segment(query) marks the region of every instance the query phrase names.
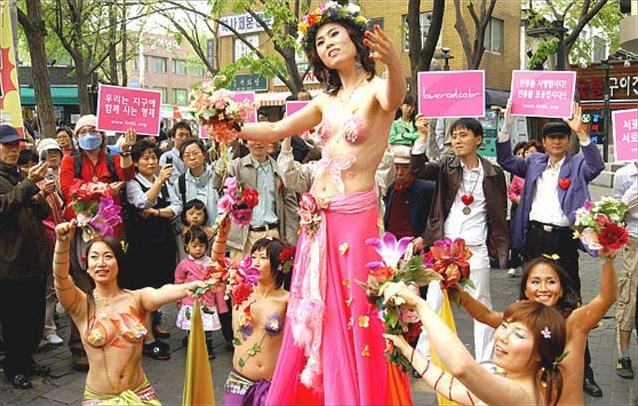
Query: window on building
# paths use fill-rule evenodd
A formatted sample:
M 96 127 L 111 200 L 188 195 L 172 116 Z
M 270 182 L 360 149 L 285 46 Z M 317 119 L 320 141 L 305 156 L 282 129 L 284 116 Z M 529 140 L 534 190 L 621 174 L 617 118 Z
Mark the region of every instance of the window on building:
M 384 28 L 384 21 L 383 17 L 378 17 L 380 18 L 371 18 L 369 21 L 368 27 L 368 31 L 374 31 L 374 26 L 377 25 L 383 30 Z
M 200 77 L 205 77 L 207 72 L 207 68 L 205 66 L 201 65 L 195 65 L 190 67 L 191 76 Z
M 187 103 L 187 90 L 185 89 L 173 89 L 173 104 L 182 105 L 186 105 Z
M 167 88 L 159 87 L 151 87 L 150 90 L 152 90 L 161 92 L 162 95 L 161 100 L 162 103 L 168 103 L 168 99 L 167 97 L 168 95 Z
M 419 19 L 421 32 L 421 45 L 424 46 L 431 25 L 432 13 L 430 12 L 422 12 Z M 407 22 L 407 15 L 403 15 L 402 18 L 404 35 L 403 38 L 403 50 L 408 53 L 409 50 L 409 30 Z M 441 48 L 441 34 L 439 37 L 436 48 Z
M 246 55 L 251 52 L 251 48 L 246 45 L 244 41 L 238 38 L 234 38 L 234 63 L 240 58 Z M 242 37 L 250 43 L 256 48 L 260 47 L 259 46 L 259 35 L 250 35 Z M 257 57 L 255 54 L 255 60 Z
M 179 75 L 187 75 L 187 65 L 185 60 L 176 59 L 172 59 L 172 73 Z
M 602 61 L 607 59 L 608 53 L 607 44 L 604 38 L 598 37 L 594 37 L 593 44 L 593 53 L 592 57 L 593 61 Z
M 484 44 L 485 50 L 493 53 L 502 54 L 503 52 L 503 45 L 504 21 L 500 19 L 496 18 L 491 18 L 486 28 L 484 39 Z
M 167 73 L 167 58 L 161 57 L 151 57 L 152 71 L 158 73 Z

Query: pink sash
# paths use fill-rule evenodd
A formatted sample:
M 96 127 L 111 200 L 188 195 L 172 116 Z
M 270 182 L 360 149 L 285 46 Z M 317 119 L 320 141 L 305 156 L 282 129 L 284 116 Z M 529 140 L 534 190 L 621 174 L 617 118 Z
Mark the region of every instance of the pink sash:
M 316 384 L 315 380 L 321 373 L 321 352 L 323 319 L 325 308 L 327 242 L 326 223 L 326 211 L 348 214 L 354 214 L 376 209 L 377 201 L 376 189 L 364 192 L 356 192 L 338 196 L 330 200 L 326 210 L 320 210 L 321 222 L 319 228 L 311 239 L 304 234 L 300 238 L 296 253 L 295 268 L 291 289 L 287 316 L 290 320 L 294 342 L 304 350 L 304 354 L 307 358 L 307 362 L 301 374 L 300 379 L 305 386 L 310 387 Z

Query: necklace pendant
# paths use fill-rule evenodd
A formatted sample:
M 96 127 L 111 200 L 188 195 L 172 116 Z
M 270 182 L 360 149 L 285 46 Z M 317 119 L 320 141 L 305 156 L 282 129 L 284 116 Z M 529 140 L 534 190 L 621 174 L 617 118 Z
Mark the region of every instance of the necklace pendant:
M 465 215 L 469 215 L 471 212 L 471 208 L 469 206 L 465 206 L 462 210 L 463 214 Z
M 96 182 L 98 179 L 96 176 L 93 176 L 92 181 Z

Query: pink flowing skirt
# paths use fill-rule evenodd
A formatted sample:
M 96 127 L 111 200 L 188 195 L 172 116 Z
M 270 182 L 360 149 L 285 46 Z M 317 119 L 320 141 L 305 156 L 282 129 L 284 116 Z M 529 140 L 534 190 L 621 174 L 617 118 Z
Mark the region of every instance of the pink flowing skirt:
M 306 364 L 305 352 L 293 341 L 290 319 L 286 320 L 283 342 L 267 399 L 266 404 L 273 405 L 303 404 L 354 405 L 389 404 L 392 398 L 387 394 L 397 392 L 388 387 L 388 365 L 384 355 L 385 344 L 382 334 L 384 330 L 375 306 L 367 301 L 364 290 L 355 281 L 367 281 L 366 263 L 380 259 L 374 250 L 365 244 L 366 238 L 378 238 L 376 195 L 374 191 L 347 194 L 333 199 L 326 213 L 327 248 L 327 271 L 321 354 L 322 373 L 318 385 L 309 388 L 300 382 L 300 375 Z M 358 210 L 338 210 L 346 203 L 361 204 L 363 200 L 372 209 L 351 213 Z M 406 386 L 398 389 L 409 397 L 409 382 L 405 375 L 390 374 L 399 378 L 393 381 Z M 302 232 L 299 248 L 306 237 Z M 305 272 L 296 267 L 294 272 Z

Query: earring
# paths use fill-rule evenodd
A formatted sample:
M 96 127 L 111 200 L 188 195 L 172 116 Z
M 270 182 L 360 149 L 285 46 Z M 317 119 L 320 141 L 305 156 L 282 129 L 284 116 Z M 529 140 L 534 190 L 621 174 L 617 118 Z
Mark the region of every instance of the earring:
M 355 72 L 357 76 L 361 74 L 362 72 L 362 66 L 359 60 L 356 60 L 355 65 Z

